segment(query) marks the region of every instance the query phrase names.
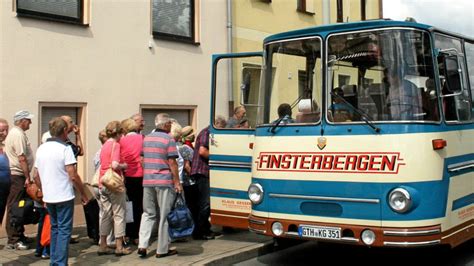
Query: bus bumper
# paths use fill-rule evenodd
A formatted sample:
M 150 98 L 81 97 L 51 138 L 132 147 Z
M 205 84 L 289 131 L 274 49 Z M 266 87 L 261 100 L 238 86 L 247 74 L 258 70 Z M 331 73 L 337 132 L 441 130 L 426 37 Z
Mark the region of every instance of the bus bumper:
M 308 222 L 267 218 L 249 215 L 249 230 L 256 233 L 274 237 L 293 238 L 309 240 L 314 240 L 332 242 L 338 242 L 357 245 L 366 245 L 361 238 L 363 230 L 371 230 L 375 235 L 375 241 L 369 246 L 382 247 L 416 247 L 436 245 L 441 244 L 441 225 L 421 227 L 402 228 L 384 227 L 365 226 L 361 225 L 339 224 L 335 224 Z M 299 230 L 300 226 L 310 226 L 321 227 L 340 228 L 341 235 L 339 239 L 325 239 L 310 237 L 304 237 L 300 235 Z M 272 232 L 272 224 L 279 221 L 283 226 L 283 232 L 279 237 Z

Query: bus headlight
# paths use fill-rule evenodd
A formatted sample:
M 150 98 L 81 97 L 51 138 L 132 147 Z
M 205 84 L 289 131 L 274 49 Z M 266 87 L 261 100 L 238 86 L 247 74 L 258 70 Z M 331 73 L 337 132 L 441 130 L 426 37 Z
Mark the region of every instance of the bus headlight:
M 279 222 L 274 222 L 272 225 L 272 230 L 273 234 L 277 236 L 281 236 L 283 233 L 283 225 Z
M 251 202 L 256 205 L 261 203 L 263 199 L 264 193 L 263 189 L 261 185 L 257 183 L 253 183 L 249 186 L 248 191 L 248 196 Z
M 389 205 L 392 210 L 399 213 L 404 213 L 410 210 L 412 206 L 413 203 L 412 198 L 410 194 L 406 189 L 402 188 L 397 188 L 395 189 L 394 189 L 389 193 L 388 200 Z
M 361 235 L 361 238 L 364 244 L 368 245 L 372 245 L 375 242 L 376 236 L 374 232 L 371 230 L 367 229 L 363 231 Z

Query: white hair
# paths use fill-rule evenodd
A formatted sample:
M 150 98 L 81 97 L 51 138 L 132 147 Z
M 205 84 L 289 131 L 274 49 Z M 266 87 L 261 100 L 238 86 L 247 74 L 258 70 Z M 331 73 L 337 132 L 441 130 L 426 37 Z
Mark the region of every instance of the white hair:
M 160 113 L 156 115 L 155 120 L 155 124 L 156 128 L 163 129 L 164 129 L 165 125 L 170 122 L 170 118 L 169 114 L 165 113 Z

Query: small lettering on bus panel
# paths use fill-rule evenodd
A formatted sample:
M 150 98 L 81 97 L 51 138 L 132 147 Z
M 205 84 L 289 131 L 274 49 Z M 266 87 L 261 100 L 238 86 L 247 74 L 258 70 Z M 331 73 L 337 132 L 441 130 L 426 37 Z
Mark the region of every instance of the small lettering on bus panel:
M 404 165 L 403 160 L 400 156 L 400 153 L 394 152 L 381 153 L 377 152 L 371 153 L 327 153 L 295 152 L 289 153 L 267 152 L 261 152 L 255 162 L 257 166 L 257 171 L 271 171 L 294 172 L 322 172 L 373 173 L 397 174 L 400 167 Z

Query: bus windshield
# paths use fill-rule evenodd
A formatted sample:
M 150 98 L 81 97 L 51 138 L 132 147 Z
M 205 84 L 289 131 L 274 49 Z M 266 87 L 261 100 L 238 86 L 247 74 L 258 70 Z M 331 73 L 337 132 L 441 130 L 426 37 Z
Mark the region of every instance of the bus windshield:
M 434 79 L 433 62 L 429 33 L 420 30 L 406 29 L 387 29 L 381 30 L 336 34 L 328 36 L 327 61 L 328 66 L 327 79 L 328 89 L 327 98 L 327 118 L 329 122 L 338 123 L 345 123 L 363 120 L 362 115 L 368 117 L 373 121 L 413 121 L 417 122 L 428 121 L 439 121 L 439 116 L 437 96 Z
M 317 37 L 310 37 L 271 43 L 266 46 L 265 53 L 264 68 L 262 80 L 263 108 L 259 116 L 263 118 L 262 123 L 277 123 L 282 126 L 292 123 L 318 123 L 321 118 L 321 110 L 320 110 L 322 95 L 321 44 L 321 38 Z

